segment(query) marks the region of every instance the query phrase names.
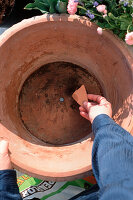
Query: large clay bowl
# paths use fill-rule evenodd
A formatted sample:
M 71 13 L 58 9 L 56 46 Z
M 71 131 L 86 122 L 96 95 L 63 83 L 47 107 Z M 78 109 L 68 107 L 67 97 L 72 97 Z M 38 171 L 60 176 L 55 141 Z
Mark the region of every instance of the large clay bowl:
M 130 132 L 133 126 L 132 111 L 133 101 L 132 97 L 133 85 L 133 78 L 132 74 L 133 64 L 133 59 L 130 53 L 124 44 L 110 33 L 105 31 L 101 36 L 96 33 L 97 26 L 84 17 L 63 15 L 62 16 L 54 15 L 45 15 L 25 20 L 15 25 L 5 32 L 0 38 L 0 121 L 0 137 L 4 137 L 8 139 L 10 144 L 9 149 L 10 149 L 12 162 L 17 169 L 34 176 L 42 179 L 63 181 L 64 180 L 70 180 L 88 175 L 91 168 L 91 156 L 93 141 L 90 123 L 84 119 L 79 115 L 78 106 L 71 96 L 74 91 L 83 84 L 86 86 L 88 93 L 102 94 L 112 103 L 114 119 L 117 123 Z

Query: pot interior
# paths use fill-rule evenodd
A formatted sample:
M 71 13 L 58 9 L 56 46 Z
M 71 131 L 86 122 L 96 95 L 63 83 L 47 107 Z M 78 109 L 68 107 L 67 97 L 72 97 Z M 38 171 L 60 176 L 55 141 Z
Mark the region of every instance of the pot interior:
M 56 145 L 60 145 L 67 144 L 78 141 L 86 136 L 91 133 L 91 126 L 90 122 L 80 116 L 79 111 L 79 105 L 73 100 L 72 95 L 74 91 L 84 84 L 88 93 L 102 94 L 102 90 L 100 85 L 96 78 L 89 73 L 88 71 L 77 65 L 67 62 L 55 62 L 44 65 L 40 68 L 34 72 L 27 78 L 22 87 L 19 97 L 18 107 L 21 119 L 24 125 L 28 131 L 39 139 L 47 143 Z

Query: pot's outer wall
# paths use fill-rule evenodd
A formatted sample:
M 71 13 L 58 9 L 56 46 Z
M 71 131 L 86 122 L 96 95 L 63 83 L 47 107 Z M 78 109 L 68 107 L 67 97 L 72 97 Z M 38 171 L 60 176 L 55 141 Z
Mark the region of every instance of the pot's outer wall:
M 133 58 L 124 44 L 110 33 L 105 31 L 102 36 L 98 35 L 96 31 L 97 26 L 89 22 L 87 18 L 78 16 L 60 15 L 44 15 L 25 20 L 15 25 L 2 34 L 0 38 L 0 117 L 1 121 L 0 130 L 0 137 L 6 137 L 10 142 L 11 159 L 15 167 L 20 170 L 39 178 L 44 178 L 48 180 L 54 180 L 59 181 L 70 180 L 83 177 L 88 175 L 91 168 L 91 155 L 93 142 L 93 138 L 89 136 L 75 143 L 58 147 L 48 145 L 28 133 L 28 132 L 23 125 L 18 112 L 18 104 L 19 94 L 23 84 L 29 75 L 41 66 L 51 62 L 62 61 L 74 63 L 86 69 L 97 78 L 102 87 L 104 95 L 113 105 L 113 113 L 115 121 L 130 132 L 133 126 L 133 121 L 132 117 L 133 111 L 133 86 Z

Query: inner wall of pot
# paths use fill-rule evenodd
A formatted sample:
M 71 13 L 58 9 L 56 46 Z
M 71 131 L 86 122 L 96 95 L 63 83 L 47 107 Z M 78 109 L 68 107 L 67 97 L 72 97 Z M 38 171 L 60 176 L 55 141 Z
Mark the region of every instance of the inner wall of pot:
M 79 111 L 79 106 L 72 97 L 73 92 L 79 88 L 84 84 L 88 93 L 93 94 L 97 94 L 102 95 L 102 89 L 99 83 L 95 77 L 91 75 L 88 71 L 77 65 L 67 62 L 53 62 L 55 63 L 50 63 L 43 66 L 30 75 L 24 83 L 21 90 L 19 97 L 18 107 L 21 119 L 24 125 L 29 132 L 39 139 L 46 143 L 56 145 L 60 145 L 72 143 L 84 138 L 92 132 L 91 127 L 91 123 L 85 119 L 80 116 Z
M 0 87 L 1 91 L 1 117 L 3 125 L 20 137 L 32 143 L 37 143 L 42 144 L 41 139 L 43 138 L 37 139 L 38 136 L 34 137 L 27 129 L 27 128 L 22 121 L 22 116 L 20 119 L 20 113 L 18 112 L 19 96 L 24 83 L 30 75 L 42 66 L 49 63 L 63 61 L 78 65 L 95 77 L 101 87 L 105 97 L 112 103 L 113 113 L 116 117 L 116 121 L 123 123 L 128 124 L 130 120 L 130 110 L 131 99 L 129 99 L 132 89 L 132 76 L 130 67 L 124 55 L 109 38 L 108 35 L 99 36 L 96 32 L 96 28 L 86 26 L 78 22 L 77 21 L 75 27 L 72 22 L 61 22 L 53 22 L 38 23 L 20 30 L 13 35 L 2 45 L 0 50 L 1 72 L 1 83 Z M 121 115 L 117 115 L 121 107 L 122 109 Z M 85 37 L 81 37 L 82 34 Z M 35 100 L 33 97 L 33 103 Z

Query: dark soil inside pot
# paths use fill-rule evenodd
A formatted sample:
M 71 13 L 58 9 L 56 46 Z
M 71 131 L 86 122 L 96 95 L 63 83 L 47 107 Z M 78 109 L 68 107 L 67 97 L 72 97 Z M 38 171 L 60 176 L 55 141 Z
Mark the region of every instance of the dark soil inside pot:
M 27 130 L 36 137 L 41 140 L 47 143 L 57 145 L 61 145 L 70 143 L 75 142 L 83 138 L 91 133 L 91 124 L 86 120 L 81 117 L 79 113 L 79 105 L 73 100 L 72 95 L 74 91 L 84 84 L 88 93 L 102 94 L 102 90 L 100 85 L 94 76 L 93 76 L 84 69 L 74 64 L 65 62 L 56 62 L 54 63 L 50 63 L 43 66 L 36 71 L 30 75 L 24 83 L 19 97 L 19 110 L 22 121 Z

